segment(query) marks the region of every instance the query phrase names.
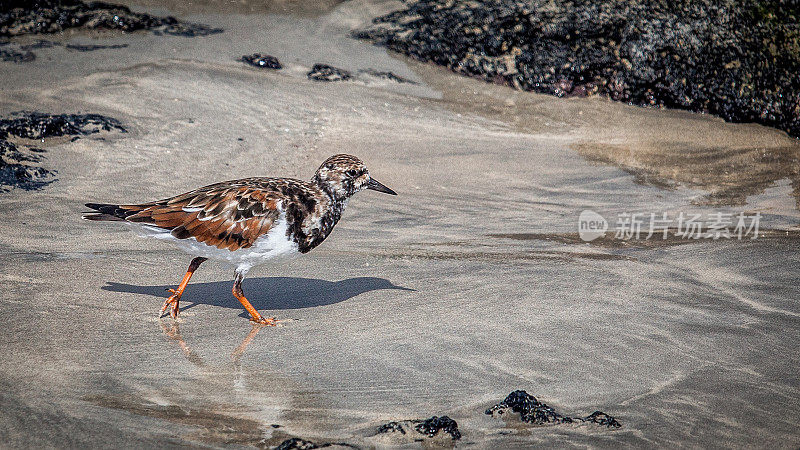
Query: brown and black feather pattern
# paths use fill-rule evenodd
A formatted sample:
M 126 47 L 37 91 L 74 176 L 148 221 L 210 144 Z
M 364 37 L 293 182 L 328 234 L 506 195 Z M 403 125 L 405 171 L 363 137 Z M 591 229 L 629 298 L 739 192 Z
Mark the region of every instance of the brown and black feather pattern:
M 85 218 L 91 220 L 111 220 L 133 222 L 169 230 L 174 237 L 180 239 L 194 238 L 198 241 L 221 249 L 236 250 L 252 246 L 257 238 L 268 233 L 283 212 L 288 224 L 287 237 L 298 243 L 299 250 L 304 253 L 315 247 L 325 239 L 341 215 L 341 207 L 315 184 L 289 178 L 248 178 L 209 185 L 174 197 L 142 204 L 122 205 L 87 203 L 86 206 L 99 212 L 99 214 L 86 214 Z

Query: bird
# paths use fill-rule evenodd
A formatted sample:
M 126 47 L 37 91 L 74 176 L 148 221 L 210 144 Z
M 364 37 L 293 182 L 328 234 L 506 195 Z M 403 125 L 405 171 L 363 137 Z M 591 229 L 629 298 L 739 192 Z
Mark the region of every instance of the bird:
M 277 319 L 263 317 L 245 297 L 241 284 L 250 269 L 271 260 L 280 260 L 307 253 L 322 243 L 340 220 L 350 197 L 363 190 L 371 190 L 392 195 L 396 192 L 372 178 L 364 163 L 354 155 L 336 154 L 323 161 L 309 182 L 291 178 L 253 177 L 216 183 L 165 199 L 138 204 L 84 203 L 92 212 L 82 214 L 85 220 L 124 222 L 142 235 L 170 242 L 194 257 L 176 289 L 168 289 L 172 294 L 165 300 L 159 313 L 161 318 L 169 307 L 172 319 L 178 318 L 180 299 L 193 274 L 208 259 L 229 263 L 235 267 L 232 292 L 251 316 L 250 320 L 254 323 L 271 326 L 278 325 Z

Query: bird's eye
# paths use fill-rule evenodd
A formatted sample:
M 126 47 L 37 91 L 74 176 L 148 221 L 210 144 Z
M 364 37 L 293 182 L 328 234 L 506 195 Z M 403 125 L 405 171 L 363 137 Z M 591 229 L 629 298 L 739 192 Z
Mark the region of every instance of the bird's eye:
M 349 177 L 354 178 L 358 176 L 358 171 L 353 169 L 349 170 L 346 173 Z

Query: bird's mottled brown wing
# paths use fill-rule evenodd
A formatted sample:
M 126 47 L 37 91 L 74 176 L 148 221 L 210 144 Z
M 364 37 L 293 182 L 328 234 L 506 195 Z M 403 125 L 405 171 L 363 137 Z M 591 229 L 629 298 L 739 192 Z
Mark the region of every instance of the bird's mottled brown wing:
M 118 207 L 133 213 L 127 216 L 126 220 L 150 225 L 169 230 L 174 237 L 181 239 L 193 237 L 199 241 L 221 249 L 235 250 L 251 247 L 257 238 L 267 233 L 273 226 L 280 216 L 282 207 L 280 193 L 269 189 L 267 185 L 251 185 L 245 182 L 237 183 L 228 183 L 216 184 L 167 199 L 142 205 L 122 205 Z

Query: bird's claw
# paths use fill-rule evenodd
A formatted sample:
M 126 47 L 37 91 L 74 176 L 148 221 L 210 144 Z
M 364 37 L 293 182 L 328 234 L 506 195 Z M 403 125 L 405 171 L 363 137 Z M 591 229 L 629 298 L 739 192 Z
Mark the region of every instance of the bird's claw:
M 159 313 L 159 317 L 162 317 L 164 313 L 171 304 L 172 306 L 170 312 L 170 316 L 174 319 L 176 319 L 178 315 L 179 311 L 179 305 L 180 295 L 174 294 L 165 300 Z M 173 289 L 169 289 L 167 290 L 174 293 L 176 291 Z
M 257 318 L 253 317 L 250 318 L 250 321 L 256 324 L 258 324 L 266 326 L 278 326 L 279 321 L 274 317 L 266 318 L 262 316 Z

